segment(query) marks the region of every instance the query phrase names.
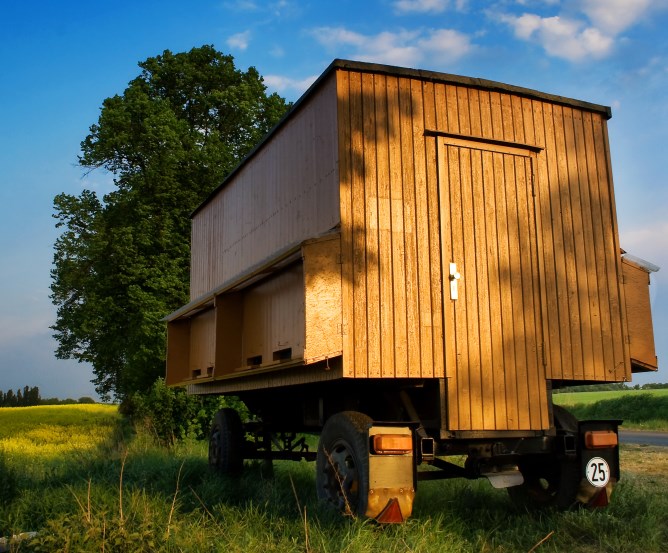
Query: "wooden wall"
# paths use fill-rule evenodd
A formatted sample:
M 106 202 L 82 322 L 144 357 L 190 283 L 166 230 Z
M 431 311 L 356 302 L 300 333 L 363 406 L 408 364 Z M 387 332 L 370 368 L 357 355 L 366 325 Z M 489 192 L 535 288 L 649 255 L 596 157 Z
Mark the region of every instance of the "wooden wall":
M 195 214 L 192 225 L 191 272 L 191 299 L 195 299 L 228 281 L 286 248 L 328 231 L 339 223 L 339 214 L 335 82 L 333 78 L 323 84 L 311 98 L 269 140 L 206 205 Z
M 658 360 L 656 354 L 652 321 L 649 289 L 650 281 L 650 275 L 647 270 L 626 258 L 622 258 L 622 264 L 627 318 L 629 330 L 629 345 L 632 367 L 634 372 L 654 371 L 658 369 Z
M 268 365 L 282 360 L 301 359 L 304 353 L 304 275 L 302 263 L 297 263 L 244 291 L 243 312 L 240 321 L 242 325 L 242 358 L 239 366 Z M 286 358 L 281 359 L 281 351 Z
M 446 378 L 450 430 L 517 430 L 547 427 L 547 380 L 604 382 L 630 379 L 629 350 L 606 122 L 609 113 L 601 107 L 477 80 L 352 63 L 335 65 L 292 115 L 193 218 L 191 298 L 196 299 L 286 249 L 341 225 L 340 254 L 324 244 L 311 246 L 312 259 L 304 261 L 305 358 L 314 360 L 342 351 L 341 376 L 348 378 Z M 457 263 L 459 297 L 451 298 L 450 263 Z M 321 319 L 317 300 L 307 291 L 320 289 L 329 306 Z M 323 339 L 309 320 L 329 329 Z
M 445 352 L 467 337 L 456 334 L 449 291 L 447 252 L 443 252 L 442 217 L 438 187 L 451 186 L 439 171 L 449 171 L 444 147 L 437 148 L 438 139 L 473 140 L 486 152 L 507 148 L 530 152 L 532 157 L 525 208 L 535 235 L 532 258 L 535 268 L 521 268 L 514 278 L 524 279 L 532 301 L 510 307 L 525 310 L 518 323 L 534 330 L 527 366 L 535 384 L 547 379 L 566 380 L 616 381 L 631 377 L 625 348 L 619 251 L 604 109 L 596 110 L 510 92 L 397 74 L 338 69 L 337 78 L 341 196 L 344 375 L 355 377 L 447 377 L 451 400 L 459 402 L 454 429 L 502 428 L 504 417 L 492 407 L 476 415 L 477 403 L 495 405 L 494 384 L 485 384 L 481 362 L 464 363 L 457 352 L 446 362 Z M 527 381 L 518 384 L 509 404 L 519 405 L 534 400 L 544 405 L 544 391 L 535 391 Z M 537 413 L 525 412 L 526 421 L 510 420 L 507 428 L 539 428 L 546 418 L 540 408 Z M 505 321 L 493 313 L 484 321 L 470 319 L 469 324 L 488 326 L 486 333 L 492 336 Z M 471 224 L 471 213 L 461 212 L 462 225 Z M 476 268 L 461 261 L 469 276 Z M 461 178 L 478 179 L 473 169 Z M 486 261 L 498 254 L 490 250 Z M 509 369 L 501 365 L 495 372 Z

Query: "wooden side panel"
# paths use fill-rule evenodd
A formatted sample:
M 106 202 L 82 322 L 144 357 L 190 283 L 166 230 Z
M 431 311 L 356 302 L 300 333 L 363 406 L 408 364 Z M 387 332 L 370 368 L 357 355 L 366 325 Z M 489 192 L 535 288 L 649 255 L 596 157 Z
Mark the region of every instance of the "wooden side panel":
M 222 294 L 215 299 L 216 317 L 216 363 L 213 376 L 218 377 L 230 374 L 243 365 L 242 358 L 242 347 L 243 339 L 242 328 L 243 306 L 243 296 L 242 292 Z
M 440 218 L 435 135 L 444 133 L 525 146 L 537 152 L 528 174 L 495 159 L 488 162 L 473 159 L 468 180 L 455 194 L 464 194 L 490 171 L 508 181 L 530 183 L 531 197 L 506 196 L 507 209 L 520 218 L 532 217 L 537 237 L 527 254 L 538 271 L 538 279 L 522 292 L 525 303 L 538 306 L 542 333 L 532 345 L 545 360 L 545 368 L 536 372 L 527 367 L 517 381 L 497 382 L 488 366 L 449 385 L 460 402 L 479 401 L 479 390 L 493 385 L 499 406 L 506 394 L 528 397 L 543 376 L 558 380 L 620 381 L 629 373 L 629 361 L 623 345 L 624 328 L 617 231 L 604 116 L 600 113 L 503 92 L 388 74 L 378 75 L 340 69 L 337 74 L 342 244 L 342 290 L 344 375 L 352 377 L 436 377 L 453 374 L 456 359 L 447 336 L 454 326 L 453 312 L 443 303 L 442 250 L 460 248 L 451 237 L 471 231 L 472 218 L 464 211 L 447 222 Z M 482 310 L 469 329 L 493 327 L 511 306 L 502 302 L 496 311 Z M 494 295 L 495 265 L 482 266 L 481 251 L 470 252 L 467 261 L 485 270 L 481 274 L 492 283 L 482 291 Z M 513 253 L 489 232 L 479 236 L 480 248 L 495 248 L 511 260 Z M 489 410 L 482 413 L 483 424 L 517 414 Z M 503 354 L 507 364 L 520 363 L 506 347 Z M 532 426 L 544 415 L 528 414 Z M 445 170 L 457 172 L 457 159 Z M 481 337 L 494 343 L 494 331 Z M 522 273 L 526 268 L 520 264 L 512 269 Z M 482 305 L 489 301 L 485 296 L 477 298 Z M 547 391 L 538 390 L 540 403 Z M 527 210 L 535 196 L 535 210 Z M 479 200 L 462 196 L 463 202 Z
M 440 264 L 438 208 L 431 195 L 436 194 L 434 144 L 428 146 L 424 139 L 425 120 L 435 121 L 435 90 L 421 81 L 389 75 L 376 75 L 341 70 L 337 74 L 339 119 L 342 249 L 342 292 L 344 376 L 368 378 L 435 377 L 444 375 L 440 279 Z
M 558 380 L 597 381 L 620 381 L 630 377 L 629 359 L 624 347 L 624 324 L 622 308 L 621 273 L 612 183 L 609 165 L 605 121 L 601 115 L 544 103 L 534 114 L 535 125 L 543 134 L 537 133 L 536 140 L 544 140 L 545 150 L 539 160 L 539 177 L 540 215 L 542 231 L 542 261 L 544 265 L 544 294 L 546 309 L 546 337 L 547 377 Z
M 634 372 L 658 370 L 658 363 L 655 348 L 649 292 L 650 281 L 648 272 L 642 268 L 622 258 L 627 322 L 628 326 L 631 362 Z
M 340 234 L 332 238 L 312 242 L 304 245 L 303 251 L 305 310 L 305 334 L 304 359 L 307 364 L 341 355 L 343 347 L 341 329 L 342 321 L 340 243 Z
M 258 366 L 291 359 L 302 359 L 304 354 L 304 279 L 302 264 L 296 264 L 244 291 L 243 312 L 243 323 L 242 366 Z
M 215 309 L 209 309 L 197 315 L 191 319 L 190 328 L 190 348 L 189 361 L 190 377 L 193 378 L 212 376 L 215 363 L 216 325 Z
M 336 92 L 334 79 L 325 83 L 271 139 L 192 220 L 191 277 L 191 299 L 197 298 L 274 255 L 285 248 L 326 232 L 340 223 L 339 205 Z
M 166 378 L 165 380 L 167 385 L 176 385 L 190 379 L 189 369 L 190 343 L 190 319 L 180 319 L 169 323 L 167 329 L 168 333 L 167 338 L 168 342 L 166 366 Z

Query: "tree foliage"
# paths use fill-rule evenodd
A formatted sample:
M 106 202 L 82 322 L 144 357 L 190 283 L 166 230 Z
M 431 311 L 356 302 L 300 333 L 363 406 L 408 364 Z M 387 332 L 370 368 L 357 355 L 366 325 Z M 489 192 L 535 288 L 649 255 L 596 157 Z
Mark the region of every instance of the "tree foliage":
M 103 397 L 125 397 L 137 390 L 145 390 L 164 372 L 165 340 L 164 316 L 188 301 L 190 214 L 278 121 L 289 107 L 277 94 L 268 95 L 261 76 L 253 67 L 244 72 L 235 68 L 232 57 L 221 54 L 209 45 L 181 53 L 164 52 L 139 64 L 141 71 L 123 93 L 104 100 L 99 119 L 81 145 L 80 165 L 88 171 L 99 169 L 113 174 L 114 190 L 102 197 L 89 189 L 76 196 L 61 193 L 54 199 L 56 226 L 63 232 L 56 241 L 50 298 L 57 307 L 57 319 L 53 327 L 58 344 L 56 356 L 92 363 L 96 391 Z
M 24 386 L 23 389 L 17 389 L 16 394 L 11 388 L 6 392 L 0 391 L 0 407 L 23 407 L 41 405 L 41 398 L 38 386 L 34 387 Z

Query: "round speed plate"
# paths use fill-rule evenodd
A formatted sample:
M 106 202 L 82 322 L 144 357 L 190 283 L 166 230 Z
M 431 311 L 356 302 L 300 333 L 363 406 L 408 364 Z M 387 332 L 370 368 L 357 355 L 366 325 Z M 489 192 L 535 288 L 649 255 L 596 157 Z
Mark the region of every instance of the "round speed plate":
M 590 484 L 596 487 L 605 487 L 609 481 L 610 475 L 609 465 L 602 457 L 594 457 L 587 462 L 586 469 L 586 476 Z

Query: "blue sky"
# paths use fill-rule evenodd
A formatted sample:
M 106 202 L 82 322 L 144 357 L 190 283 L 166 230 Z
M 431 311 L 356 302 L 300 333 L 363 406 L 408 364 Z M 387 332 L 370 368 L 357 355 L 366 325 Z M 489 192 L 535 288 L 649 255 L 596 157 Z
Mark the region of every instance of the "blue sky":
M 78 149 L 105 98 L 122 92 L 139 71 L 137 63 L 166 49 L 177 53 L 206 43 L 234 56 L 238 67 L 256 66 L 269 88 L 294 101 L 335 57 L 362 60 L 485 78 L 611 106 L 614 114 L 609 127 L 621 244 L 627 250 L 664 268 L 652 276 L 651 294 L 657 350 L 660 360 L 668 362 L 668 179 L 666 170 L 668 123 L 668 0 L 503 0 L 486 2 L 471 0 L 275 0 L 118 0 L 114 2 L 26 0 L 0 2 L 0 59 L 2 63 L 0 105 L 0 389 L 39 385 L 43 396 L 76 397 L 94 394 L 89 366 L 55 359 L 50 329 L 56 313 L 48 298 L 54 241 L 58 234 L 51 216 L 53 196 L 61 192 L 77 194 L 85 187 L 103 193 L 114 185 L 110 176 L 98 171 L 85 176 L 77 164 Z M 666 367 L 657 374 L 636 375 L 633 382 L 668 381 Z

